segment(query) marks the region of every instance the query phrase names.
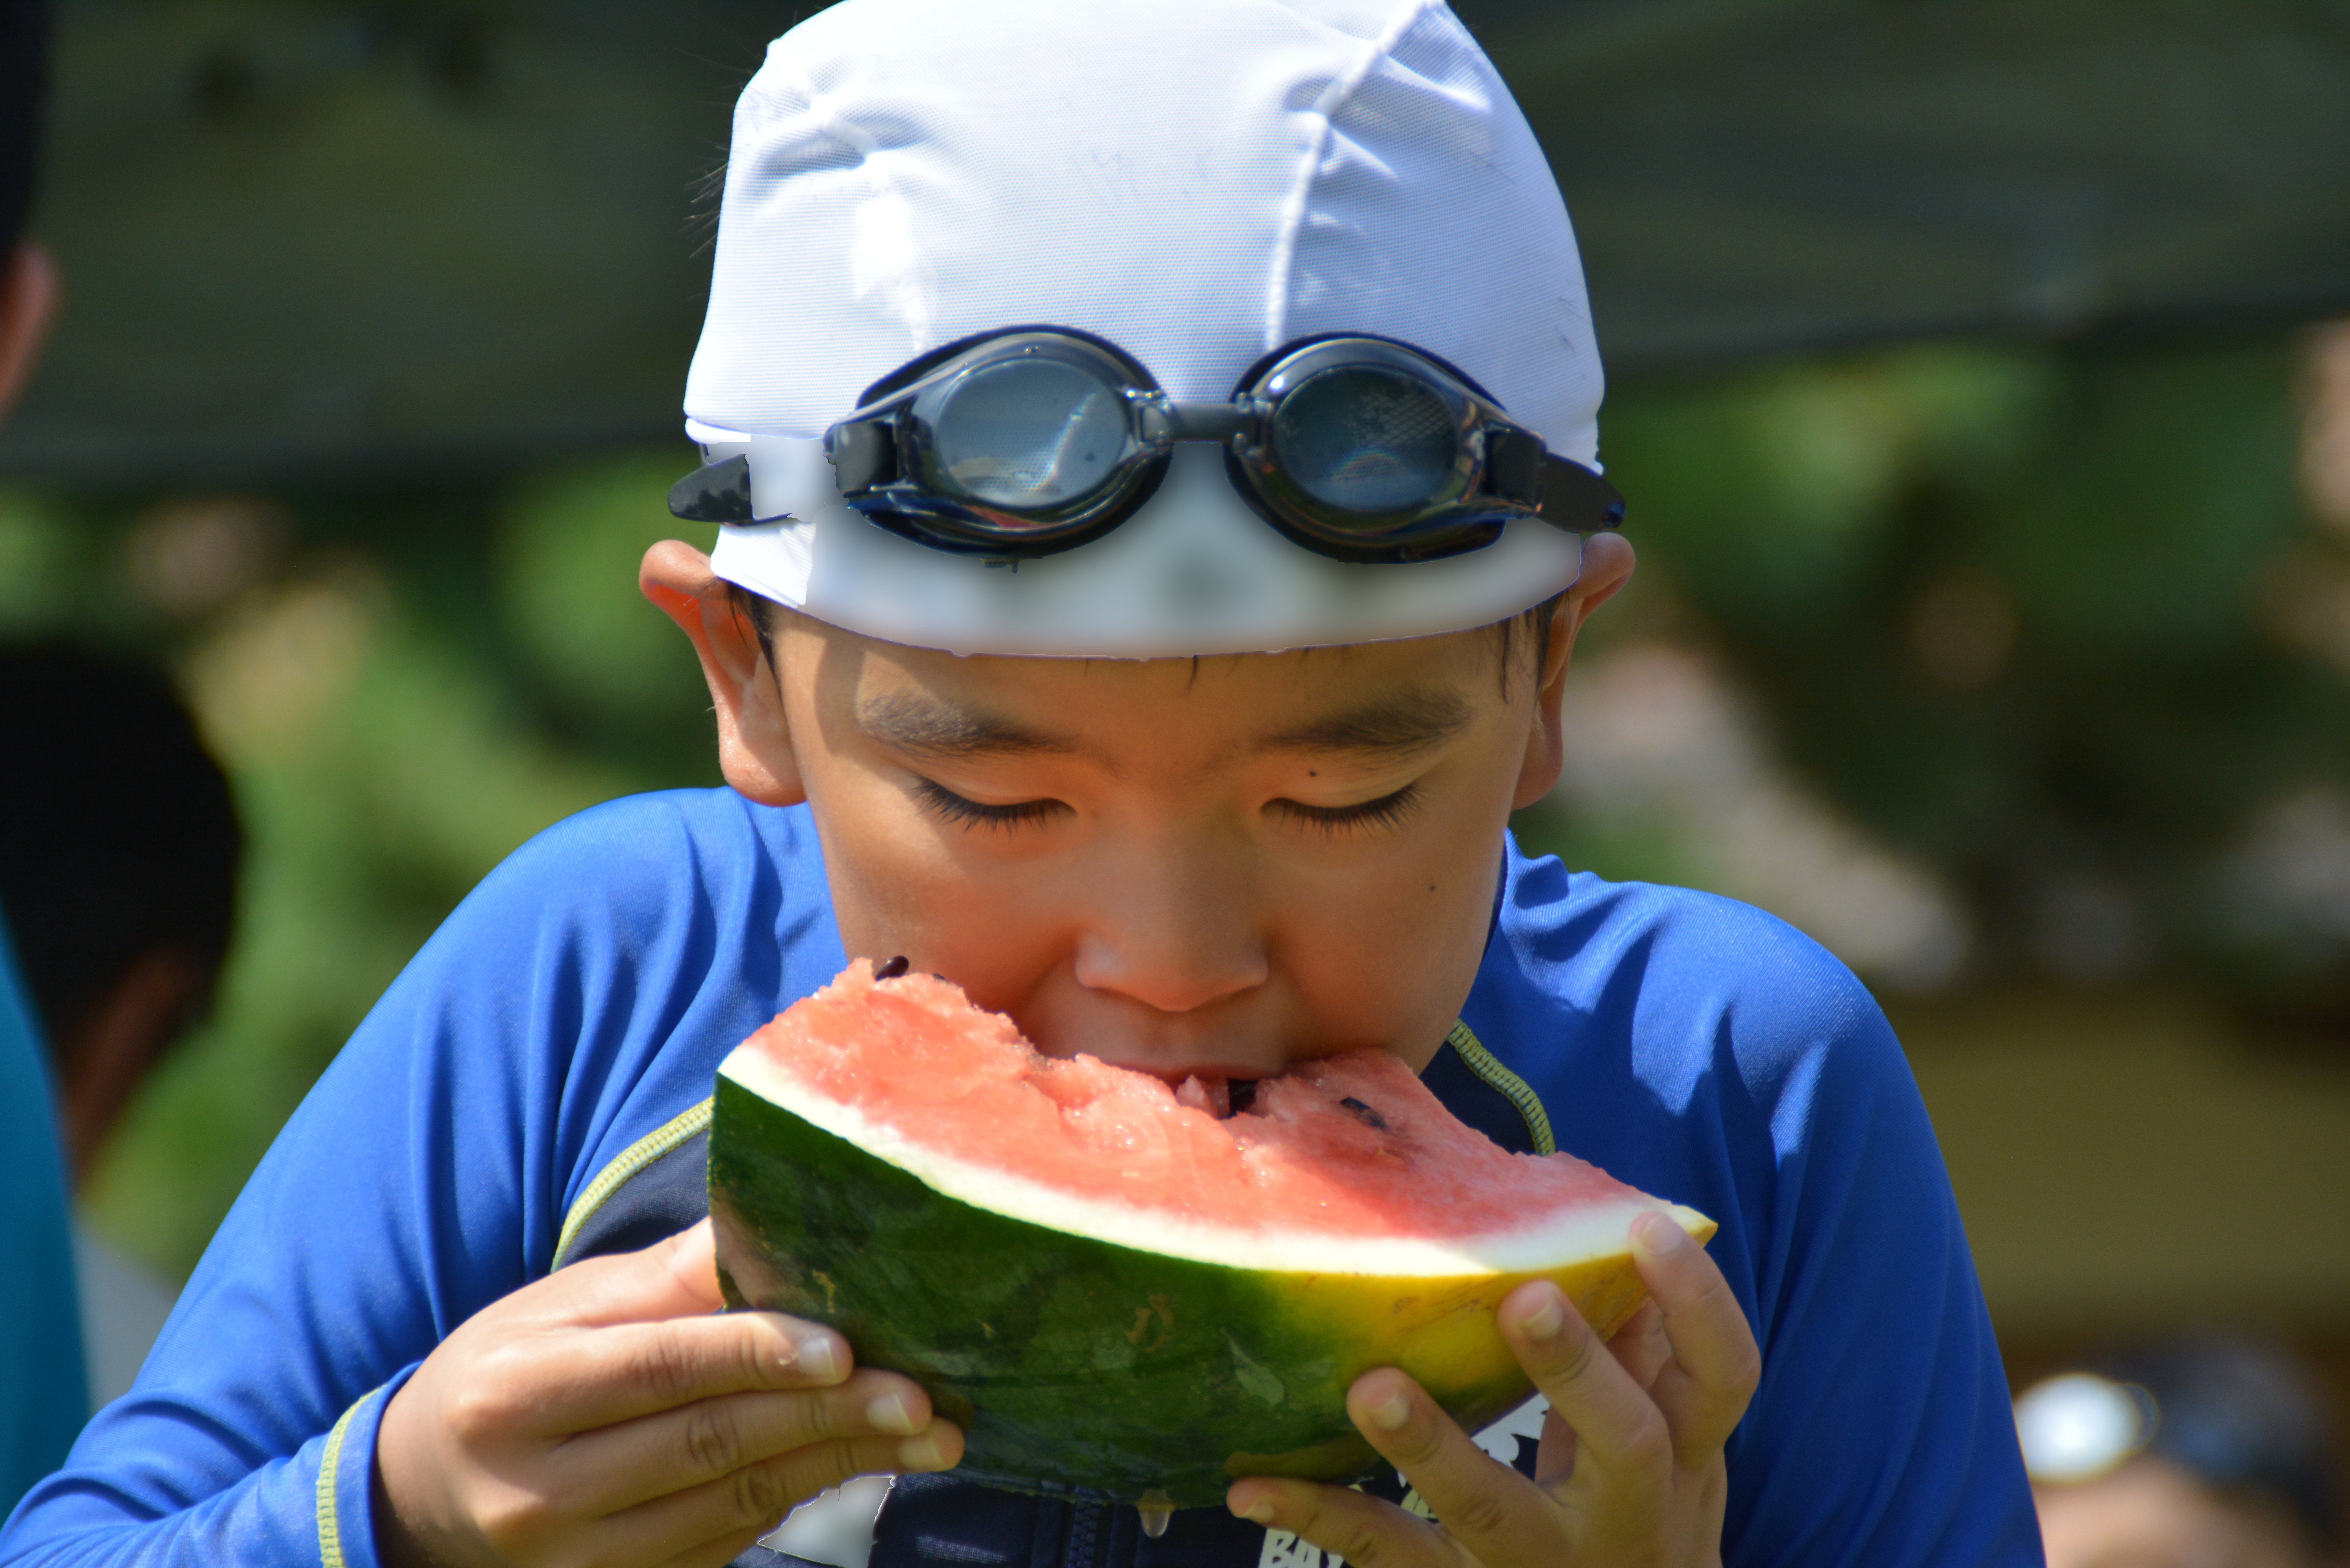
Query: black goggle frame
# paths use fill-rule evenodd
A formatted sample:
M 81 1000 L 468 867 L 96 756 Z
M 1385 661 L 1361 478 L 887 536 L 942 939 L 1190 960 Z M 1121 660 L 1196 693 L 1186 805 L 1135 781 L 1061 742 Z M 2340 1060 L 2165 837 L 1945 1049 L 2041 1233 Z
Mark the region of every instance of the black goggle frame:
M 1170 399 L 1142 365 L 1105 339 L 1072 328 L 1034 325 L 990 331 L 940 347 L 866 389 L 855 412 L 827 431 L 826 446 L 843 499 L 878 525 L 933 548 L 1008 561 L 1043 557 L 1098 538 L 1135 514 L 1159 488 L 1177 441 L 1218 442 L 1232 485 L 1267 523 L 1302 547 L 1344 562 L 1398 563 L 1440 558 L 1490 545 L 1511 521 L 1530 516 L 1579 535 L 1619 526 L 1625 504 L 1614 486 L 1588 467 L 1549 453 L 1540 436 L 1518 424 L 1469 377 L 1425 350 L 1370 334 L 1340 332 L 1299 339 L 1266 355 L 1243 374 L 1227 403 L 1184 403 Z M 1022 358 L 1062 361 L 1120 399 L 1127 430 L 1102 481 L 1058 504 L 1010 507 L 992 503 L 956 478 L 941 457 L 931 417 L 972 375 Z M 1427 490 L 1383 511 L 1350 509 L 1313 494 L 1282 459 L 1284 406 L 1311 381 L 1332 371 L 1388 378 L 1440 400 L 1451 425 L 1452 460 Z M 747 461 L 739 457 L 697 470 L 671 490 L 671 512 L 691 521 L 752 522 Z

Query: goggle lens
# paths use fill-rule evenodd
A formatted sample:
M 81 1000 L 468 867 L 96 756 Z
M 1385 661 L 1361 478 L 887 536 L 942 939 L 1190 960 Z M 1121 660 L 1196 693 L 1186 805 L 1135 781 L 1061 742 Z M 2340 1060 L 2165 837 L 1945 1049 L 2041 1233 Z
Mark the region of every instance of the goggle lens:
M 1455 477 L 1460 441 L 1456 414 L 1439 390 L 1420 380 L 1378 365 L 1336 367 L 1310 376 L 1281 400 L 1270 432 L 1272 445 L 1291 483 L 1326 506 L 1365 515 L 1388 514 L 1423 506 L 1440 494 Z
M 974 501 L 1008 511 L 1049 510 L 1085 498 L 1109 482 L 1126 452 L 1130 421 L 1120 393 L 1078 366 L 1053 358 L 1025 358 L 980 367 L 941 389 L 935 408 L 924 410 L 932 432 L 933 450 L 941 468 Z

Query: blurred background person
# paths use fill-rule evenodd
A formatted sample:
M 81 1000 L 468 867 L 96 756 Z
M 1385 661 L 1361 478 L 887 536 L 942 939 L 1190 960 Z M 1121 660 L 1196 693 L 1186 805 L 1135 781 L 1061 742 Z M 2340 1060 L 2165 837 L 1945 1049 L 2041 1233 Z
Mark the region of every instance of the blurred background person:
M 0 1279 L 7 1282 L 0 1296 L 0 1506 L 11 1507 L 30 1485 L 61 1460 L 87 1414 L 87 1390 L 65 1201 L 65 1181 L 33 1008 L 19 981 L 6 927 L 0 927 Z M 39 118 L 46 83 L 47 9 L 38 0 L 0 0 L 0 418 L 12 405 L 27 379 L 57 297 L 54 273 L 47 254 L 22 237 L 34 184 Z M 0 744 L 12 755 L 17 739 L 0 729 Z M 0 832 L 17 828 L 13 817 L 0 816 Z
M 126 1389 L 171 1304 L 172 1293 L 144 1266 L 68 1221 L 68 1200 L 150 1070 L 208 1004 L 229 940 L 242 836 L 226 780 L 165 675 L 148 665 L 53 639 L 0 643 L 0 1276 L 10 1287 L 0 1297 L 0 1510 L 61 1460 L 91 1407 Z M 32 377 L 60 295 L 54 260 L 26 234 L 38 163 L 51 19 L 42 0 L 0 0 L 0 417 L 5 417 Z
M 2329 1568 L 2342 1562 L 2344 1537 L 2334 1444 L 2320 1388 L 2310 1370 L 2282 1346 L 2240 1337 L 2200 1334 L 2113 1350 L 2033 1385 L 2015 1401 L 2018 1429 L 2038 1505 L 2050 1568 Z
M 19 973 L 30 994 L 56 1091 L 68 1185 L 78 1188 L 147 1075 L 208 1007 L 230 943 L 243 836 L 228 783 L 167 677 L 149 665 L 52 639 L 0 647 L 0 903 L 11 920 Z M 174 1293 L 105 1239 L 79 1231 L 76 1246 L 91 1402 L 105 1403 L 127 1389 L 171 1306 Z

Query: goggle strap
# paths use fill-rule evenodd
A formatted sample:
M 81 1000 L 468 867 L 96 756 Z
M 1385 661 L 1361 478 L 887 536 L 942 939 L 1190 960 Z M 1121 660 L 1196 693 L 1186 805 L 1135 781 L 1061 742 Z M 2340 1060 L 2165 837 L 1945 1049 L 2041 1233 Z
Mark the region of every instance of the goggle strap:
M 1559 456 L 1544 458 L 1537 515 L 1556 527 L 1581 534 L 1617 529 L 1625 517 L 1626 506 L 1622 495 L 1607 479 L 1582 464 Z
M 748 524 L 754 520 L 750 473 L 747 455 L 739 455 L 702 466 L 675 483 L 669 493 L 671 513 L 681 520 L 721 524 Z
M 827 456 L 835 467 L 837 488 L 843 495 L 860 494 L 899 477 L 895 432 L 886 419 L 846 422 L 834 426 L 826 435 Z
M 1524 448 L 1532 445 L 1542 474 L 1536 514 L 1555 526 L 1580 533 L 1617 529 L 1626 514 L 1624 499 L 1606 479 L 1571 460 L 1542 454 L 1538 437 L 1531 440 L 1496 440 L 1488 446 L 1488 477 L 1491 493 L 1523 504 L 1531 498 L 1521 470 Z M 743 525 L 754 521 L 747 456 L 739 455 L 695 469 L 671 487 L 669 511 L 681 521 Z M 894 437 L 885 422 L 867 421 L 836 428 L 827 444 L 842 493 L 859 493 L 895 477 Z M 1192 405 L 1183 412 L 1210 411 L 1217 405 Z
M 1543 493 L 1546 451 L 1544 440 L 1531 431 L 1503 427 L 1489 428 L 1485 442 L 1484 490 L 1487 493 L 1519 504 L 1536 508 Z

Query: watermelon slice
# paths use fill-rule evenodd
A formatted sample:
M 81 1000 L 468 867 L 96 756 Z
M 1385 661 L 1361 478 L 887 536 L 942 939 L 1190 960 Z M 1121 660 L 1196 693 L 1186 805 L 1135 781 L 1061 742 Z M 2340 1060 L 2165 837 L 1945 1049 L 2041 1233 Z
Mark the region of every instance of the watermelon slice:
M 1702 1215 L 1646 1196 L 1568 1155 L 1513 1156 L 1452 1117 L 1399 1060 L 1378 1051 L 1326 1058 L 1256 1084 L 1163 1080 L 1088 1058 L 1049 1059 L 945 981 L 919 975 L 879 980 L 862 960 L 733 1051 L 719 1071 L 710 1142 L 710 1196 L 727 1301 L 834 1324 L 861 1362 L 911 1375 L 968 1434 L 962 1475 L 1022 1490 L 1181 1506 L 1219 1504 L 1231 1480 L 1256 1473 L 1350 1481 L 1378 1463 L 1344 1414 L 1344 1394 L 1364 1370 L 1400 1366 L 1471 1430 L 1504 1414 L 1531 1392 L 1492 1320 L 1499 1300 L 1527 1278 L 1555 1279 L 1604 1334 L 1630 1315 L 1643 1295 L 1627 1251 L 1632 1219 L 1661 1209 L 1702 1240 L 1714 1229 Z

